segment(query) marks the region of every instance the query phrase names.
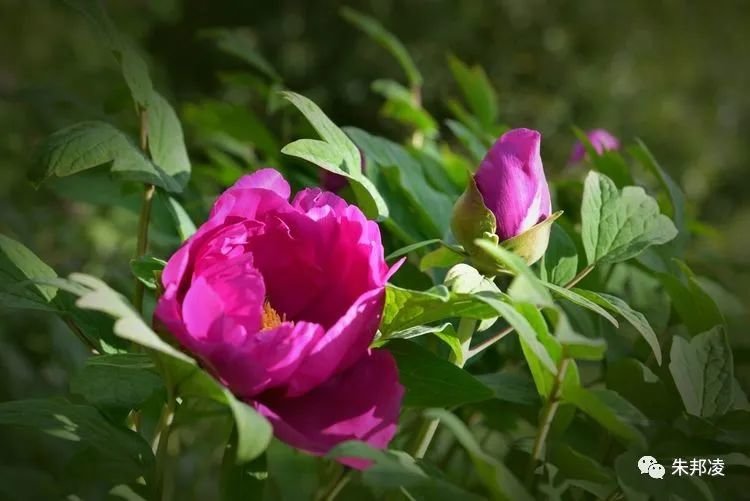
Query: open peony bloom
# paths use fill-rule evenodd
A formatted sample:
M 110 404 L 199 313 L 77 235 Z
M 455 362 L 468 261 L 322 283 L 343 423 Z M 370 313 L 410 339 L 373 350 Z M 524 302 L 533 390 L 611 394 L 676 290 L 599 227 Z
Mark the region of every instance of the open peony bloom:
M 501 242 L 516 236 L 550 216 L 551 212 L 551 200 L 540 154 L 541 134 L 533 130 L 521 128 L 508 131 L 497 140 L 482 161 L 474 179 L 485 205 L 496 217 L 496 232 Z
M 589 141 L 597 153 L 601 154 L 605 151 L 620 149 L 620 143 L 618 139 L 605 129 L 598 128 L 588 131 L 586 135 Z M 583 160 L 587 154 L 584 145 L 579 141 L 577 141 L 572 148 L 569 160 L 569 164 L 574 164 Z
M 386 282 L 391 272 L 385 263 L 378 225 L 366 219 L 360 210 L 333 194 L 316 189 L 301 190 L 290 203 L 290 186 L 276 170 L 264 169 L 242 178 L 216 200 L 208 220 L 170 259 L 161 277 L 165 291 L 159 301 L 154 315 L 178 341 L 239 398 L 253 406 L 271 421 L 277 437 L 290 445 L 317 454 L 326 454 L 332 447 L 346 440 L 362 440 L 379 449 L 385 447 L 394 435 L 403 392 L 393 358 L 387 351 L 368 348 L 378 328 L 384 304 Z

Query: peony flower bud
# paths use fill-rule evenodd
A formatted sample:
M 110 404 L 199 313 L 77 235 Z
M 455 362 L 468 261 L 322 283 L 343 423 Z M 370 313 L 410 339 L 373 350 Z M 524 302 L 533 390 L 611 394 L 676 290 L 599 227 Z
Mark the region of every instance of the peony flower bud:
M 476 239 L 491 236 L 503 245 L 515 251 L 531 264 L 542 256 L 548 244 L 549 224 L 537 225 L 551 216 L 551 201 L 540 155 L 541 133 L 528 129 L 514 129 L 501 136 L 486 155 L 475 175 L 470 181 L 466 191 L 459 199 L 454 208 L 452 227 L 456 238 L 479 263 L 483 268 L 487 268 L 487 263 L 481 263 L 480 250 L 473 244 Z
M 620 149 L 620 143 L 618 139 L 605 129 L 592 129 L 587 132 L 587 138 L 597 153 L 601 154 L 605 151 Z M 584 145 L 581 141 L 577 141 L 572 148 L 569 160 L 569 164 L 574 164 L 583 160 L 586 155 L 586 150 Z

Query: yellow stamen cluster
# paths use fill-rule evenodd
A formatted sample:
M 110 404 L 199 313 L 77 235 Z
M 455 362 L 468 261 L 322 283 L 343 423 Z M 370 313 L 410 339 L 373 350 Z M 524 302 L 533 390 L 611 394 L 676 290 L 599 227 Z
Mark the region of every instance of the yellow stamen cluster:
M 267 300 L 263 303 L 263 308 L 261 320 L 261 331 L 269 330 L 277 327 L 286 320 L 285 315 L 281 315 L 271 306 L 269 301 Z

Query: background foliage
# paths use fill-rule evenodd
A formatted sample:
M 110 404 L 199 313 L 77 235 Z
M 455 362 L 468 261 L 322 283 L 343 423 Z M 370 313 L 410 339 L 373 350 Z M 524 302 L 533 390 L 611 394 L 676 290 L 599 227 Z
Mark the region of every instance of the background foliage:
M 685 257 L 696 274 L 713 279 L 706 288 L 716 297 L 730 326 L 736 378 L 747 389 L 748 348 L 741 329 L 747 319 L 737 310 L 750 299 L 748 255 L 750 207 L 745 196 L 750 151 L 742 135 L 750 120 L 747 88 L 750 70 L 743 62 L 749 7 L 741 2 L 581 2 L 521 1 L 478 2 L 372 1 L 346 4 L 375 16 L 404 42 L 423 78 L 421 101 L 432 116 L 409 116 L 428 138 L 438 130 L 453 150 L 471 160 L 478 146 L 458 140 L 445 120 L 454 118 L 461 89 L 452 75 L 458 65 L 449 55 L 482 67 L 496 92 L 496 116 L 477 117 L 486 130 L 502 124 L 538 128 L 544 135 L 543 156 L 550 179 L 567 180 L 566 159 L 574 136 L 571 127 L 605 126 L 629 144 L 639 136 L 686 193 L 688 221 L 693 238 Z M 148 62 L 156 85 L 181 116 L 193 165 L 193 180 L 181 202 L 197 222 L 218 192 L 245 171 L 267 164 L 283 168 L 297 186 L 317 183 L 318 171 L 280 154 L 281 147 L 299 137 L 315 137 L 301 116 L 273 91 L 285 86 L 313 99 L 336 124 L 357 127 L 347 130 L 361 148 L 369 132 L 401 142 L 412 130 L 392 118 L 404 112 L 393 86 L 370 84 L 380 78 L 409 83 L 396 60 L 339 14 L 340 2 L 252 2 L 167 0 L 155 2 L 113 1 L 107 5 L 118 27 L 135 40 Z M 140 190 L 113 188 L 98 171 L 84 177 L 54 179 L 34 190 L 28 179 L 38 164 L 36 154 L 40 141 L 58 129 L 83 120 L 107 119 L 133 134 L 138 128 L 129 93 L 111 56 L 84 18 L 61 2 L 0 0 L 0 214 L 0 232 L 21 241 L 64 277 L 77 270 L 96 275 L 123 293 L 132 290 L 131 271 L 126 265 L 134 249 Z M 64 394 L 99 395 L 113 417 L 133 403 L 143 404 L 163 389 L 145 371 L 139 395 L 123 390 L 122 402 L 91 386 L 99 367 L 85 363 L 85 350 L 55 315 L 3 309 L 0 330 L 0 402 Z M 22 429 L 2 427 L 0 433 L 6 452 L 0 460 L 0 494 L 12 499 L 21 489 L 54 489 L 45 471 L 78 487 L 88 480 L 85 456 L 73 462 L 67 443 Z M 221 451 L 215 448 L 230 431 L 227 423 L 209 418 L 180 432 L 185 454 L 174 475 L 177 499 L 216 497 L 214 476 Z M 277 489 L 304 488 L 304 480 L 317 477 L 308 465 L 276 443 L 266 457 L 280 475 Z M 165 198 L 156 202 L 152 230 L 153 254 L 165 257 L 181 240 Z M 502 433 L 518 424 L 502 416 L 527 413 L 533 389 L 481 405 Z M 488 459 L 463 452 L 452 452 L 447 432 L 435 445 L 453 479 Z M 414 229 L 389 229 L 389 252 L 412 241 L 442 237 L 441 228 L 425 219 Z M 652 395 L 670 395 L 639 403 L 637 392 L 623 395 L 649 417 L 673 413 L 675 392 L 651 387 Z M 669 311 L 645 290 L 633 301 L 655 326 L 668 326 Z M 410 267 L 398 276 L 401 286 L 425 290 L 435 278 Z M 612 385 L 642 369 L 629 362 L 606 373 Z M 587 461 L 571 449 L 554 450 L 566 465 Z M 488 430 L 486 448 L 497 452 L 506 446 Z M 704 409 L 699 401 L 693 409 L 701 417 L 724 413 L 725 408 Z M 114 460 L 93 475 L 129 470 Z M 490 356 L 471 372 L 484 374 L 498 363 Z M 457 178 L 443 190 L 457 195 L 461 182 Z M 582 468 L 606 476 L 611 473 L 586 462 Z M 85 409 L 64 409 L 88 423 Z M 500 392 L 513 387 L 508 381 L 493 382 Z M 402 356 L 420 359 L 404 344 Z M 426 394 L 419 406 L 438 405 Z M 424 204 L 445 206 L 439 195 Z M 600 458 L 611 464 L 611 451 L 603 450 Z M 478 103 L 480 110 L 492 109 L 491 100 Z M 296 469 L 292 485 L 282 480 Z M 470 424 L 473 408 L 461 415 Z M 96 499 L 100 491 L 80 493 Z M 385 108 L 383 94 L 394 96 Z

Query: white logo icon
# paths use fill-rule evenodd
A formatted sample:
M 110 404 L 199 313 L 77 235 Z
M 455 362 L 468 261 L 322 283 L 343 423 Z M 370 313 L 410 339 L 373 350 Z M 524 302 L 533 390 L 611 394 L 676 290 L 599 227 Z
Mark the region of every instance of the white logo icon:
M 657 460 L 651 456 L 644 456 L 639 459 L 638 463 L 638 467 L 642 475 L 643 474 L 647 474 L 650 466 L 654 464 L 658 464 Z
M 666 469 L 660 464 L 656 463 L 651 465 L 648 470 L 648 473 L 651 478 L 658 479 L 662 479 L 665 475 Z
M 664 477 L 666 471 L 664 467 L 652 456 L 644 456 L 639 459 L 638 464 L 638 468 L 641 474 L 648 474 L 652 478 L 656 479 L 660 479 Z

